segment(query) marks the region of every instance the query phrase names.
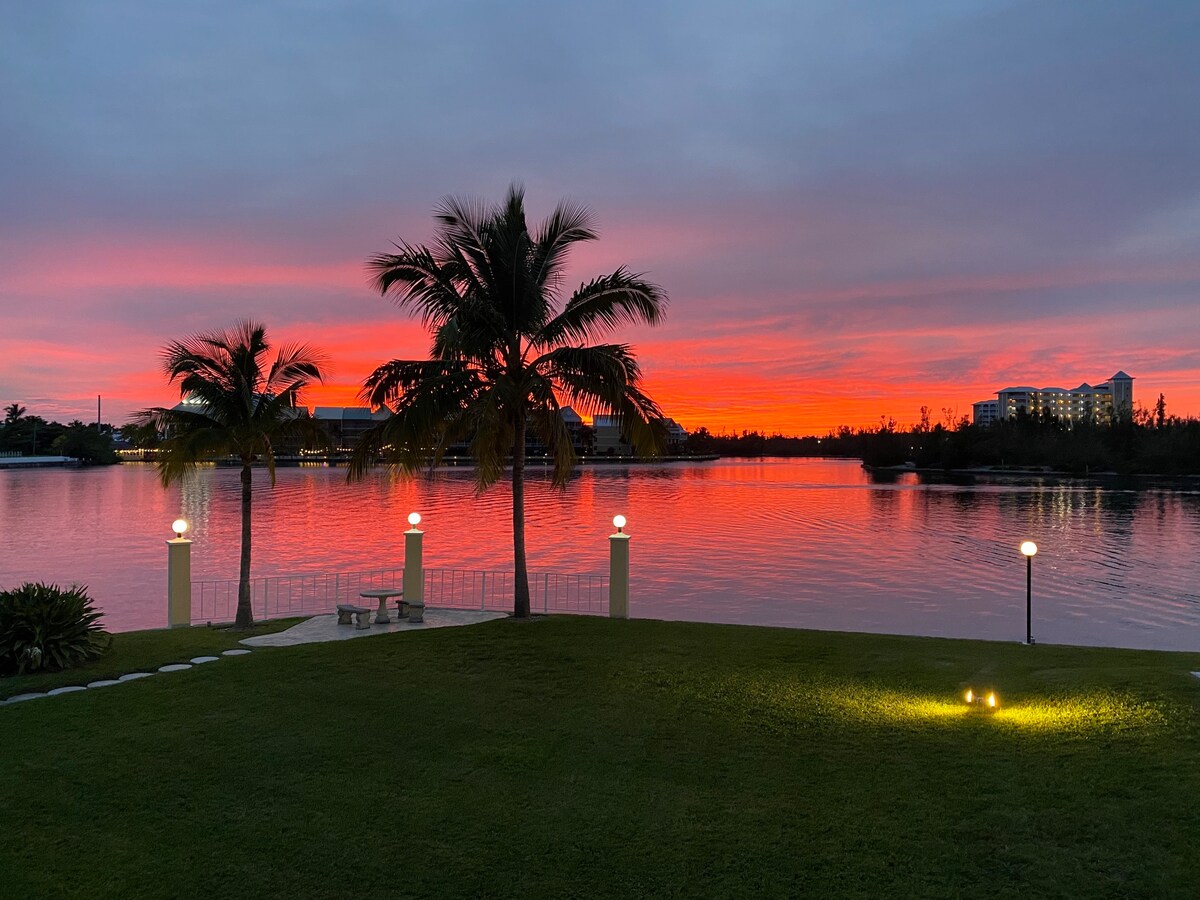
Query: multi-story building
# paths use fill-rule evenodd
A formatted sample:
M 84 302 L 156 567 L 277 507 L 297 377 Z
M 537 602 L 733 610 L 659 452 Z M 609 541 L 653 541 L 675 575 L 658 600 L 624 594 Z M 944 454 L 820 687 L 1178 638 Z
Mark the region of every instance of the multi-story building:
M 625 438 L 620 427 L 618 417 L 609 415 L 596 415 L 593 420 L 593 426 L 595 437 L 595 451 L 596 455 L 630 456 L 634 453 L 633 448 Z M 666 431 L 666 448 L 668 452 L 679 452 L 688 438 L 688 432 L 671 418 L 664 418 L 660 420 Z
M 986 400 L 977 402 L 973 404 L 973 424 L 985 426 L 990 425 L 999 420 L 999 400 Z
M 324 428 L 329 438 L 332 449 L 336 451 L 350 451 L 362 435 L 380 422 L 388 418 L 389 412 L 385 409 L 374 411 L 365 407 L 314 407 L 313 416 Z
M 974 424 L 983 425 L 1024 414 L 1035 416 L 1051 416 L 1069 423 L 1085 421 L 1106 422 L 1133 414 L 1133 378 L 1120 370 L 1104 383 L 1095 385 L 1084 383 L 1073 389 L 1054 387 L 1037 388 L 1028 386 L 1009 387 L 998 391 L 996 400 L 981 401 L 973 404 Z

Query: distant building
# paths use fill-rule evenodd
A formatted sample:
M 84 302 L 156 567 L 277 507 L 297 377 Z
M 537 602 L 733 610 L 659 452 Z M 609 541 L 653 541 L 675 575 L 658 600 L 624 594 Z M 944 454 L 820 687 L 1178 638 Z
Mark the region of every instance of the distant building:
M 329 438 L 331 447 L 336 451 L 350 451 L 364 433 L 389 417 L 390 413 L 385 409 L 374 411 L 365 407 L 314 407 L 313 418 L 319 422 Z
M 592 427 L 594 432 L 595 454 L 611 456 L 630 456 L 634 453 L 632 447 L 624 438 L 618 417 L 610 415 L 598 415 L 593 418 Z
M 570 406 L 560 408 L 560 415 L 570 436 L 572 446 L 577 454 L 584 452 L 584 433 L 585 425 L 582 418 L 570 407 Z
M 670 418 L 665 418 L 662 421 L 666 428 L 667 434 L 667 446 L 668 452 L 678 452 L 683 449 L 689 435 L 687 431 L 674 420 Z
M 599 415 L 594 417 L 592 426 L 595 434 L 595 454 L 600 455 L 631 456 L 635 452 L 624 436 L 617 417 L 610 415 Z M 688 432 L 670 417 L 659 420 L 667 431 L 667 452 L 679 452 L 688 438 Z
M 990 425 L 999 420 L 999 410 L 1000 408 L 998 400 L 986 400 L 977 402 L 973 404 L 973 424 L 984 426 Z
M 1037 388 L 1028 386 L 1009 387 L 998 391 L 996 400 L 981 401 L 973 404 L 974 424 L 983 425 L 1024 414 L 1034 416 L 1051 416 L 1070 423 L 1083 421 L 1106 422 L 1133 415 L 1133 378 L 1120 370 L 1103 384 L 1093 385 L 1084 383 L 1073 389 L 1054 387 Z

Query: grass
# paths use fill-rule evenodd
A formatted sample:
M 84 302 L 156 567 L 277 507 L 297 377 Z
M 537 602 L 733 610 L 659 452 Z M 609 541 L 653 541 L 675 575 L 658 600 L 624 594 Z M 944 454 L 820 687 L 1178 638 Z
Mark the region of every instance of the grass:
M 510 621 L 276 650 L 101 691 L 0 708 L 0 881 L 11 896 L 100 897 L 246 896 L 331 897 L 752 897 L 775 896 L 1193 897 L 1200 875 L 1195 829 L 1200 780 L 1199 655 L 1000 644 L 708 625 L 561 617 L 527 624 Z M 1003 707 L 994 715 L 969 712 L 959 698 L 967 685 L 998 688 Z
M 237 648 L 241 638 L 280 631 L 302 620 L 297 618 L 262 621 L 248 630 L 234 631 L 230 626 L 149 630 L 113 633 L 111 649 L 102 657 L 65 671 L 0 677 L 0 700 L 25 693 L 44 692 L 57 687 L 86 684 L 92 681 L 114 678 L 135 671 L 153 671 L 163 665 L 184 662 L 197 656 L 218 654 L 224 650 Z

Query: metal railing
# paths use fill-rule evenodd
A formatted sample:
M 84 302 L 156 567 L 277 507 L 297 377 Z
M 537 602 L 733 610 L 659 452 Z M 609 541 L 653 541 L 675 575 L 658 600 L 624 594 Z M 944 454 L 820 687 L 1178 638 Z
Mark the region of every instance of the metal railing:
M 251 605 L 255 618 L 268 619 L 333 611 L 337 603 L 361 603 L 360 590 L 401 587 L 403 568 L 390 568 L 363 573 L 307 573 L 251 579 Z M 428 607 L 512 611 L 514 602 L 514 573 L 509 571 L 486 571 L 455 569 L 425 569 L 424 574 L 424 600 Z M 608 575 L 529 572 L 531 611 L 547 613 L 607 614 L 608 610 Z M 239 596 L 237 580 L 192 581 L 192 623 L 233 621 Z

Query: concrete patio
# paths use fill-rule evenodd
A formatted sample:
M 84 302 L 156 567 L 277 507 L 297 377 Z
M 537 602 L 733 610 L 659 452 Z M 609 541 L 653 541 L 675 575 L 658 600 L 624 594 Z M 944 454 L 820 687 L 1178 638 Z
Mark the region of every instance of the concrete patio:
M 353 624 L 338 625 L 336 614 L 319 615 L 300 623 L 285 631 L 243 639 L 239 643 L 253 647 L 279 647 L 366 637 L 376 635 L 425 630 L 436 628 L 470 625 L 507 617 L 505 613 L 493 611 L 433 608 L 425 610 L 423 622 L 413 624 L 407 619 L 397 619 L 393 613 L 390 624 L 372 624 L 370 628 L 360 629 Z

